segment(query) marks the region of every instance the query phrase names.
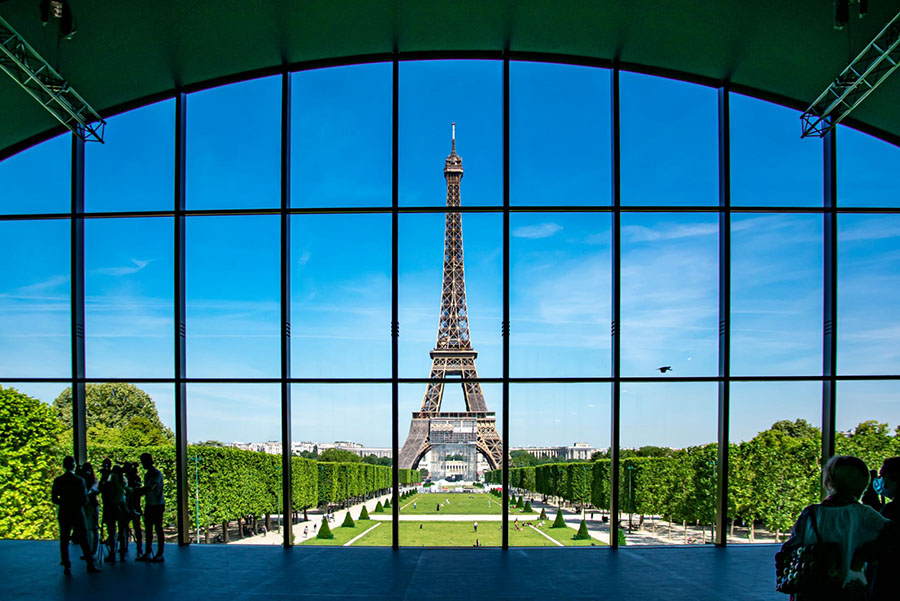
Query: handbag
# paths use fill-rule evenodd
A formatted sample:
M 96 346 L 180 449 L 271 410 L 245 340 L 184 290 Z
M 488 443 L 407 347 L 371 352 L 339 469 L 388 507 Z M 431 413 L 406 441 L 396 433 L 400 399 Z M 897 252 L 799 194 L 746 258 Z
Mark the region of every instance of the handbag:
M 842 569 L 842 548 L 839 543 L 829 542 L 822 542 L 817 527 L 815 510 L 811 507 L 808 514 L 816 542 L 808 543 L 792 549 L 783 549 L 775 554 L 776 572 L 776 591 L 787 594 L 827 595 L 841 593 L 843 586 Z

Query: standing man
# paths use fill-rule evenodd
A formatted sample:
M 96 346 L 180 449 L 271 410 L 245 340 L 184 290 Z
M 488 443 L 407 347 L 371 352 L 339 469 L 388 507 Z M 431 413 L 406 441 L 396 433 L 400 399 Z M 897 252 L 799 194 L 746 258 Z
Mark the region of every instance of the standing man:
M 53 483 L 51 495 L 52 502 L 58 506 L 58 520 L 60 532 L 60 548 L 61 562 L 67 575 L 71 573 L 71 564 L 69 558 L 69 544 L 73 534 L 80 544 L 87 566 L 88 573 L 94 573 L 102 571 L 94 567 L 93 558 L 88 541 L 85 523 L 85 511 L 88 501 L 84 480 L 74 473 L 76 465 L 73 456 L 66 456 L 63 461 L 64 473 L 56 478 Z
M 475 521 L 473 522 L 474 532 L 476 532 L 477 534 L 478 523 L 479 522 Z
M 164 493 L 164 479 L 162 474 L 153 464 L 153 457 L 148 453 L 144 453 L 140 455 L 140 463 L 146 471 L 141 492 L 145 497 L 144 522 L 146 534 L 145 552 L 142 560 L 157 563 L 164 563 L 164 548 L 165 542 L 162 524 L 165 506 Z M 158 549 L 156 555 L 152 556 L 152 544 L 154 532 L 158 539 Z

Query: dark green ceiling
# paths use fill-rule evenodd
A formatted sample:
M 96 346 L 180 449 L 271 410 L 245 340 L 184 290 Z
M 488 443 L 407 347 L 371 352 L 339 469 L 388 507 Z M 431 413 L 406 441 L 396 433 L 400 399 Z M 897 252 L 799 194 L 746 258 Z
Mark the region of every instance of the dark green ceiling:
M 80 25 L 75 39 L 62 42 L 57 56 L 55 31 L 40 25 L 37 0 L 8 0 L 0 3 L 0 13 L 52 64 L 58 60 L 60 72 L 102 116 L 172 92 L 177 86 L 194 87 L 209 81 L 286 64 L 374 54 L 443 51 L 500 51 L 507 45 L 511 52 L 582 56 L 601 61 L 618 60 L 627 68 L 676 73 L 705 82 L 730 81 L 737 89 L 801 108 L 808 105 L 900 8 L 900 0 L 872 0 L 868 16 L 859 22 L 854 15 L 849 34 L 832 28 L 832 0 L 791 0 L 783 2 L 755 2 L 748 0 L 559 0 L 553 1 L 427 0 L 382 2 L 359 0 L 69 0 Z M 57 123 L 5 74 L 0 83 L 0 157 L 45 137 Z M 853 113 L 853 124 L 896 142 L 900 139 L 900 75 L 894 75 Z

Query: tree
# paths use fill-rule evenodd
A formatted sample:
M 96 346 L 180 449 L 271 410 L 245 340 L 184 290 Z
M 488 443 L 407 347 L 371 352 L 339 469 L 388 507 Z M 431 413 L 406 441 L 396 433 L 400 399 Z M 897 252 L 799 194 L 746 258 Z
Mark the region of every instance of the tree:
M 545 508 L 542 507 L 541 512 L 539 518 L 541 520 L 546 520 L 547 518 Z
M 429 474 L 428 470 L 424 468 L 420 468 L 419 471 L 420 476 L 423 480 L 427 478 Z
M 362 458 L 362 462 L 373 465 L 392 466 L 392 459 L 389 457 L 378 457 L 373 454 L 369 454 Z
M 379 502 L 378 501 L 374 510 L 375 513 L 382 513 L 384 512 L 384 508 L 380 501 Z
M 532 507 L 530 503 L 530 500 L 527 500 L 524 507 L 524 512 L 527 513 L 532 513 L 533 511 Z
M 588 540 L 591 538 L 586 525 L 586 520 L 582 519 L 577 533 L 572 537 L 576 540 Z
M 367 509 L 365 505 L 363 505 L 360 514 L 358 518 L 359 521 L 366 520 L 370 520 L 369 515 Z
M 552 525 L 551 524 L 551 528 L 563 528 L 567 527 L 565 523 L 561 509 L 559 509 L 557 513 L 556 517 Z
M 53 504 L 49 502 L 49 493 L 55 473 L 61 470 L 62 453 L 58 447 L 63 427 L 53 408 L 12 388 L 0 387 L 0 480 L 3 484 L 0 488 L 0 538 L 52 538 L 56 536 Z
M 344 528 L 355 528 L 355 524 L 352 518 L 349 509 L 346 514 L 341 527 Z
M 353 452 L 342 449 L 331 448 L 325 450 L 319 454 L 318 461 L 323 462 L 337 462 L 352 463 L 361 462 L 362 458 Z
M 323 519 L 319 530 L 316 536 L 317 539 L 334 539 L 334 534 L 331 532 L 327 519 Z
M 174 433 L 161 422 L 154 402 L 146 392 L 131 384 L 123 383 L 114 383 L 92 384 L 88 383 L 85 389 L 86 421 L 89 443 L 93 444 L 113 446 L 141 446 L 145 443 L 150 444 L 174 444 Z M 66 429 L 72 430 L 72 388 L 65 388 L 55 400 L 53 405 Z

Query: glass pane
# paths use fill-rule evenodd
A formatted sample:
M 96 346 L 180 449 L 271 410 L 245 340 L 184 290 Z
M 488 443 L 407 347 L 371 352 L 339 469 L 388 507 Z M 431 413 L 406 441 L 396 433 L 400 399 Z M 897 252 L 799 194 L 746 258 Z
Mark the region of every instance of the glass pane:
M 621 185 L 622 203 L 628 205 L 718 205 L 718 164 L 717 91 L 712 88 L 658 77 L 622 72 L 620 76 L 621 114 Z
M 841 215 L 838 219 L 838 369 L 841 374 L 900 374 L 900 346 L 897 342 L 900 331 L 900 316 L 898 316 L 896 299 L 900 293 L 900 215 L 869 216 L 861 215 Z
M 299 72 L 292 75 L 291 206 L 390 206 L 392 190 L 392 66 L 389 62 Z
M 705 214 L 623 214 L 621 219 L 622 249 L 621 267 L 622 375 L 643 377 L 664 374 L 681 377 L 717 375 L 718 345 L 718 216 Z
M 229 85 L 191 94 L 188 98 L 186 189 L 186 204 L 189 209 L 210 209 L 272 207 L 280 206 L 281 77 L 275 76 Z
M 145 552 L 150 535 L 140 514 L 148 515 L 150 497 L 131 493 L 128 489 L 139 488 L 145 481 L 146 469 L 141 465 L 140 456 L 147 451 L 152 455 L 154 465 L 163 475 L 163 499 L 165 507 L 162 517 L 163 536 L 167 542 L 177 542 L 176 495 L 173 385 L 117 383 L 86 384 L 87 461 L 78 472 L 88 484 L 91 510 L 88 514 L 88 542 L 98 559 L 117 556 L 133 558 Z M 66 388 L 53 403 L 67 427 L 71 428 L 72 388 Z M 152 552 L 158 551 L 159 535 L 154 531 Z M 129 510 L 121 511 L 120 497 Z M 135 541 L 134 547 L 130 544 L 129 529 Z
M 624 536 L 625 544 L 704 544 L 714 540 L 712 529 L 715 518 L 717 445 L 717 383 L 628 383 L 621 386 L 621 432 L 620 511 L 620 545 Z
M 610 215 L 600 213 L 515 213 L 510 216 L 510 289 L 510 373 L 514 377 L 606 376 L 610 374 L 610 344 L 609 327 L 610 305 Z
M 280 373 L 280 224 L 278 216 L 229 216 L 225 217 L 188 217 L 186 225 L 186 288 L 187 374 L 192 377 L 278 377 Z
M 591 546 L 606 546 L 609 542 L 609 482 L 610 386 L 606 384 L 540 384 L 536 385 L 510 385 L 510 419 L 511 445 L 510 497 L 516 504 L 509 509 L 510 546 L 546 546 L 550 547 Z M 502 482 L 500 470 L 492 480 Z
M 173 220 L 169 218 L 92 219 L 85 222 L 85 328 L 86 370 L 88 377 L 172 377 L 174 363 L 173 352 Z
M 58 539 L 59 535 L 56 506 L 51 503 L 50 494 L 54 478 L 63 472 L 62 458 L 73 451 L 71 430 L 66 430 L 62 419 L 51 404 L 64 386 L 59 384 L 1 383 L 0 388 L 0 452 L 3 458 L 3 471 L 0 475 L 0 487 L 3 491 L 3 516 L 0 520 L 0 539 Z
M 296 215 L 291 217 L 292 306 L 291 310 L 292 372 L 293 377 L 391 377 L 391 215 Z
M 850 207 L 900 207 L 900 192 L 897 187 L 895 175 L 900 167 L 900 148 L 889 143 L 847 127 L 839 125 L 837 137 L 838 167 L 838 205 Z
M 0 362 L 7 377 L 71 377 L 70 251 L 70 220 L 48 220 L 43 221 L 0 221 L 0 296 Z
M 864 460 L 870 470 L 879 470 L 884 459 L 900 455 L 900 381 L 848 381 L 837 383 L 836 435 L 836 452 L 840 454 L 849 454 L 857 456 Z M 887 501 L 886 497 L 878 500 L 866 498 L 863 500 L 879 509 L 878 503 Z
M 284 528 L 289 527 L 293 520 L 282 514 L 280 387 L 276 385 L 191 384 L 187 386 L 188 488 L 190 520 L 194 542 L 282 545 Z
M 295 543 L 310 545 L 390 546 L 392 507 L 387 503 L 391 497 L 392 467 L 391 426 L 391 389 L 389 385 L 341 385 L 292 385 L 292 436 L 294 508 L 301 520 L 294 528 Z
M 61 135 L 24 151 L 0 162 L 0 188 L 3 192 L 0 196 L 0 214 L 68 213 L 71 209 L 71 136 Z
M 174 169 L 175 103 L 173 99 L 130 111 L 109 119 L 103 144 L 85 144 L 85 210 L 91 212 L 108 211 L 171 210 L 174 202 Z
M 510 65 L 510 196 L 512 204 L 543 205 L 609 205 L 611 196 L 610 75 L 609 70 L 577 66 L 513 61 Z
M 447 295 L 442 294 L 442 278 L 445 255 L 445 232 L 447 221 L 444 214 L 401 214 L 399 224 L 399 318 L 400 328 L 399 351 L 400 373 L 402 377 L 428 378 L 433 361 L 430 355 L 440 341 L 441 349 L 475 350 L 478 354 L 473 360 L 481 377 L 499 377 L 502 372 L 502 350 L 499 324 L 502 312 L 501 229 L 503 220 L 499 214 L 466 214 L 452 213 L 447 216 L 453 232 L 457 217 L 461 217 L 465 243 L 464 253 L 465 263 L 465 288 L 456 288 L 456 302 L 451 288 Z M 447 296 L 447 315 L 442 317 L 442 296 Z M 455 269 L 453 262 L 450 266 L 451 273 L 461 273 Z
M 736 215 L 732 215 L 732 275 L 731 279 L 732 297 L 731 361 L 732 373 L 738 375 L 815 375 L 821 373 L 822 365 L 821 321 L 823 296 L 822 287 L 822 217 L 818 215 Z
M 425 482 L 416 492 L 401 501 L 399 544 L 406 547 L 427 546 L 459 547 L 489 546 L 496 547 L 501 545 L 501 506 L 496 498 L 487 493 L 484 483 L 485 474 L 499 465 L 502 454 L 502 442 L 499 434 L 502 422 L 502 390 L 500 384 L 468 384 L 468 393 L 460 382 L 448 383 L 441 388 L 427 385 L 401 385 L 399 391 L 400 469 L 418 469 Z M 436 402 L 439 410 L 423 413 L 426 396 L 433 407 Z M 478 400 L 483 400 L 483 410 L 467 411 L 467 407 L 477 409 Z M 467 393 L 471 404 L 465 404 Z
M 502 205 L 502 63 L 498 61 L 411 61 L 400 63 L 399 140 L 400 204 L 410 206 L 443 206 L 446 200 L 446 187 L 439 171 L 451 148 L 451 123 L 455 122 L 457 127 L 456 150 L 463 159 L 466 176 L 462 185 L 462 202 L 463 206 Z
M 731 383 L 729 470 L 729 524 L 728 543 L 764 543 L 783 542 L 803 508 L 819 501 L 821 476 L 821 405 L 822 385 L 818 382 Z
M 771 103 L 732 93 L 730 97 L 731 131 L 731 201 L 734 206 L 822 206 L 822 142 L 817 138 L 801 139 L 799 133 L 799 112 Z

